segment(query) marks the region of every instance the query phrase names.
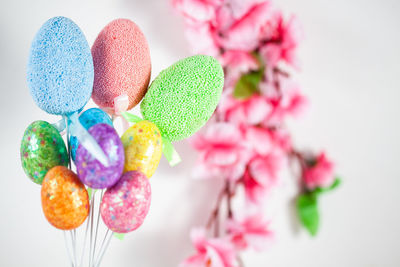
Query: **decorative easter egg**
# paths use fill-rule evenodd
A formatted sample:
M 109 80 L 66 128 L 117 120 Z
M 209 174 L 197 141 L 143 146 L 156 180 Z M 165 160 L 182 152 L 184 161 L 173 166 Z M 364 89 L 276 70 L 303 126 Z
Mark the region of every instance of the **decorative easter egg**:
M 43 182 L 41 192 L 41 198 L 43 211 L 46 218 L 54 227 L 64 230 L 69 230 L 77 228 L 84 222 L 88 215 L 89 211 L 89 200 L 88 193 L 85 187 L 81 182 L 76 174 L 64 166 L 55 166 L 46 175 Z
M 123 174 L 123 175 L 116 185 L 108 189 L 104 195 L 101 203 L 100 210 L 102 218 L 107 227 L 114 232 L 121 233 L 128 233 L 138 228 L 143 222 L 148 212 L 151 201 L 151 189 L 150 184 L 145 175 L 137 171 L 131 171 Z
M 162 153 L 162 141 L 160 132 L 155 124 L 148 121 L 140 121 L 132 126 L 123 134 L 121 138 L 125 151 L 125 164 L 124 171 L 132 171 L 136 170 L 142 172 L 148 179 L 153 175 L 159 163 Z
M 84 35 L 78 26 L 70 19 L 63 17 L 54 17 L 45 22 L 36 35 L 31 45 L 30 54 L 27 69 L 27 80 L 30 91 L 34 100 L 39 107 L 48 113 L 62 115 L 73 113 L 83 108 L 91 96 L 94 76 L 93 63 L 90 48 Z
M 82 113 L 79 117 L 79 121 L 84 128 L 88 130 L 91 127 L 97 124 L 102 123 L 109 124 L 107 125 L 113 126 L 113 123 L 111 119 L 107 113 L 102 110 L 98 108 L 90 108 Z M 75 136 L 71 136 L 70 138 L 71 154 L 72 159 L 75 161 L 76 153 L 76 151 L 79 145 L 79 141 L 78 140 Z
M 141 104 L 141 111 L 144 118 L 156 124 L 164 136 L 171 141 L 177 141 L 191 136 L 205 124 L 213 113 L 219 101 L 222 91 L 224 80 L 223 69 L 216 59 L 210 56 L 196 55 L 179 61 L 161 72 L 155 79 L 150 86 Z
M 129 98 L 129 104 L 128 109 L 130 109 L 139 103 L 145 94 L 150 80 L 151 72 L 151 64 L 149 48 L 145 37 L 137 25 L 133 22 L 127 19 L 116 19 L 108 24 L 99 34 L 92 47 L 92 51 L 94 66 L 94 84 L 92 97 L 95 103 L 103 108 L 110 108 L 112 111 L 114 107 L 114 99 L 119 96 L 126 94 Z
M 102 164 L 80 144 L 77 150 L 75 165 L 76 163 L 77 172 L 80 179 L 83 183 L 92 188 L 99 189 L 107 188 L 113 186 L 119 179 L 123 171 L 125 159 L 124 156 L 124 149 L 121 141 L 115 129 L 109 125 L 105 124 L 96 124 L 89 129 L 89 134 L 96 140 L 100 147 L 108 157 L 109 165 L 107 168 Z
M 25 131 L 22 140 L 20 150 L 21 160 L 22 166 L 25 172 L 32 181 L 38 184 L 42 184 L 43 179 L 47 173 L 52 167 L 61 165 L 64 166 L 68 166 L 68 153 L 64 142 L 57 129 L 46 121 L 36 121 L 31 124 L 28 127 Z

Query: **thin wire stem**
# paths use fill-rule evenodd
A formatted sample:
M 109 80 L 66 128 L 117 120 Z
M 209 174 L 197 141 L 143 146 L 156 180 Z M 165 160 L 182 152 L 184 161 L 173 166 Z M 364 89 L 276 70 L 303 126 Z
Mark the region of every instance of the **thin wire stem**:
M 74 236 L 73 230 L 70 230 L 69 232 L 71 239 L 72 252 L 72 256 L 74 264 L 75 267 L 76 259 L 76 251 L 75 244 L 76 244 Z
M 110 231 L 108 228 L 103 239 L 102 243 L 100 247 L 99 254 L 100 254 L 103 249 L 108 235 Z
M 92 195 L 91 206 L 92 210 L 91 215 L 90 221 L 91 219 L 90 226 L 90 240 L 89 257 L 89 267 L 92 267 L 92 254 L 93 238 L 92 239 L 93 233 L 93 222 L 95 202 L 95 197 L 96 191 L 94 190 Z
M 68 155 L 69 163 L 68 161 L 69 168 L 70 170 L 72 166 L 71 161 L 71 154 L 70 137 L 70 130 L 69 128 L 68 121 L 67 117 L 65 117 L 67 133 L 67 143 Z
M 96 246 L 98 233 L 100 217 L 100 204 L 103 196 L 104 190 L 101 190 L 100 198 L 98 208 L 97 220 L 96 224 L 96 228 L 94 242 L 93 257 L 92 255 L 93 260 L 95 258 L 96 250 Z
M 109 232 L 112 233 L 107 237 L 108 239 L 106 245 L 105 245 L 103 250 L 101 251 L 100 255 L 95 263 L 95 267 L 99 267 L 107 249 L 111 241 L 113 236 L 113 232 L 108 230 L 106 235 L 106 237 Z
M 75 262 L 76 267 L 78 263 L 77 243 L 77 234 L 76 229 L 73 230 L 74 240 L 74 246 Z
M 82 266 L 83 265 L 83 261 L 85 253 L 86 244 L 87 238 L 88 229 L 89 227 L 90 215 L 92 211 L 92 208 L 90 207 L 89 215 L 87 219 L 87 221 L 85 233 L 83 246 L 81 255 L 80 262 L 79 266 Z
M 69 231 L 71 238 L 72 254 L 67 243 L 67 237 L 64 230 L 64 239 L 66 243 L 66 247 L 68 251 L 68 255 L 72 264 L 72 266 L 75 266 L 76 260 L 76 241 L 72 231 Z M 67 134 L 66 139 L 67 137 L 67 142 L 68 162 L 68 166 L 70 170 L 71 168 L 71 156 L 70 137 L 70 131 L 68 123 L 68 118 L 66 117 L 64 117 L 66 125 Z
M 66 230 L 64 230 L 63 233 L 65 246 L 66 248 L 68 257 L 70 261 L 71 266 L 74 267 L 74 263 L 72 259 L 70 251 L 67 240 Z

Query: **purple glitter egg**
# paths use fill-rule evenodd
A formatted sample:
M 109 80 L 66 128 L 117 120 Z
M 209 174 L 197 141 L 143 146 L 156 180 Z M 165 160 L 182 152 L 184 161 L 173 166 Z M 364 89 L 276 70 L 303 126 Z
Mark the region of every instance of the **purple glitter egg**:
M 85 185 L 95 189 L 101 189 L 113 186 L 120 178 L 123 171 L 125 158 L 124 157 L 124 150 L 123 145 L 115 129 L 109 125 L 101 123 L 93 126 L 89 129 L 89 132 L 97 142 L 107 156 L 108 156 L 109 164 L 108 168 L 103 165 L 90 153 L 80 144 L 77 150 L 75 163 L 77 168 L 77 172 L 80 179 Z
M 104 195 L 100 207 L 100 212 L 103 220 L 107 227 L 114 232 L 121 233 L 128 233 L 138 228 L 143 222 L 149 210 L 151 199 L 151 188 L 147 177 L 142 173 L 138 171 L 130 171 L 123 174 L 121 178 L 116 185 L 108 189 Z

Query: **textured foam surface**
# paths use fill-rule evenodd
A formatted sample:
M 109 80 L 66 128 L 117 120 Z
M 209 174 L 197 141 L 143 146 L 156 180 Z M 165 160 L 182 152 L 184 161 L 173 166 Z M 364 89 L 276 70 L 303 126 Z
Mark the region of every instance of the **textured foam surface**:
M 213 113 L 219 101 L 222 91 L 224 79 L 223 69 L 216 59 L 210 56 L 196 55 L 179 61 L 161 72 L 151 84 L 141 104 L 141 111 L 144 118 L 156 124 L 164 136 L 166 136 L 171 141 L 177 141 L 189 137 L 202 127 L 206 123 Z
M 101 107 L 106 107 L 113 108 L 113 102 L 115 97 L 125 94 L 129 97 L 129 110 L 140 102 L 147 90 L 151 74 L 151 64 L 149 48 L 145 37 L 137 25 L 133 22 L 127 19 L 118 19 L 109 23 L 99 34 L 92 47 L 92 52 L 94 64 L 95 77 L 92 97 L 95 103 Z
M 49 113 L 58 115 L 67 114 L 80 110 L 87 102 L 90 98 L 92 90 L 94 74 L 93 67 L 93 62 L 89 46 L 84 35 L 78 26 L 70 19 L 63 17 L 54 17 L 45 22 L 36 35 L 32 43 L 30 53 L 27 70 L 27 80 L 33 99 L 39 107 Z
M 104 123 L 109 125 L 113 127 L 113 124 L 111 119 L 107 113 L 102 110 L 98 108 L 90 108 L 82 113 L 79 117 L 79 120 L 83 127 L 87 130 L 93 126 L 100 123 Z M 70 136 L 71 156 L 72 158 L 75 162 L 76 152 L 78 148 L 79 144 L 79 143 L 78 139 L 74 136 Z

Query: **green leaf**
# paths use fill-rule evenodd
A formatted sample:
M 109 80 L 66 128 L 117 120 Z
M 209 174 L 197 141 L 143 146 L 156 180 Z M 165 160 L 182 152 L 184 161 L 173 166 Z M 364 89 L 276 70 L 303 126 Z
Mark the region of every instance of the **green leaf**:
M 265 63 L 263 58 L 260 54 L 256 52 L 252 52 L 251 54 L 255 59 L 258 63 L 258 64 L 263 70 L 264 72 L 265 67 Z
M 319 187 L 314 189 L 312 192 L 319 195 L 319 194 L 331 191 L 337 188 L 341 183 L 341 179 L 338 177 L 336 177 L 334 181 L 330 186 L 325 188 L 321 188 Z
M 300 195 L 297 200 L 297 210 L 300 221 L 302 224 L 309 232 L 314 237 L 317 233 L 319 225 L 319 214 L 318 209 L 317 194 L 311 193 L 306 193 L 301 195 Z
M 336 189 L 342 182 L 340 178 L 341 177 L 336 177 L 335 180 L 329 188 L 330 191 Z
M 264 72 L 264 68 L 260 68 L 259 70 L 250 72 L 242 75 L 241 77 L 236 84 L 234 89 L 233 96 L 237 99 L 239 99 L 244 100 L 249 98 L 255 93 L 259 91 L 258 86 L 263 77 Z

